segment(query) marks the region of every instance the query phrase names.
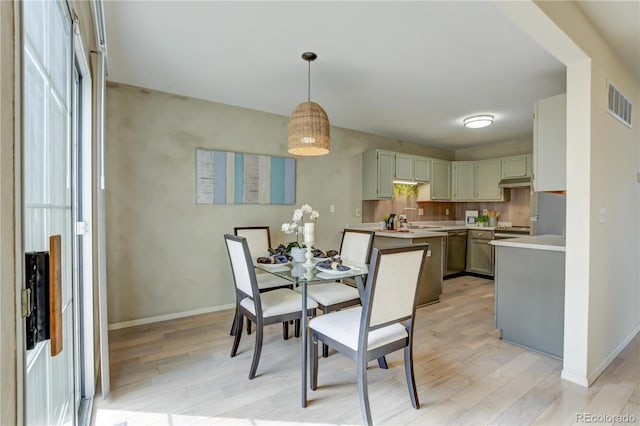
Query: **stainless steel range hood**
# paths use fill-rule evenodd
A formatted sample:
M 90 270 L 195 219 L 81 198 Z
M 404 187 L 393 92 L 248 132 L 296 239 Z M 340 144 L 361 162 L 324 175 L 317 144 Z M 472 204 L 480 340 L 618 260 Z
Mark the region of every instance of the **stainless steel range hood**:
M 499 182 L 499 188 L 508 188 L 531 187 L 531 177 L 523 177 L 521 178 L 514 178 L 504 179 Z

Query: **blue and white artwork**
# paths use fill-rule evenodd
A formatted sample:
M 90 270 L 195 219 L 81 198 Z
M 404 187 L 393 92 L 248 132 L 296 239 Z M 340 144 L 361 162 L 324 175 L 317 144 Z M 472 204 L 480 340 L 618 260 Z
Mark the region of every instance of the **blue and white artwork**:
M 295 159 L 291 158 L 229 152 L 201 149 L 196 149 L 196 204 L 295 204 Z

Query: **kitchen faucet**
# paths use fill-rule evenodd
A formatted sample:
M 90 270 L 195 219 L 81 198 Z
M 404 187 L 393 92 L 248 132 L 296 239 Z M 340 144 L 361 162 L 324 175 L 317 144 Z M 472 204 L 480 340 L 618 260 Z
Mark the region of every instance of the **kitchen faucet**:
M 418 219 L 417 218 L 417 209 L 415 208 L 409 207 L 405 207 L 407 208 L 403 208 L 403 213 L 406 210 L 412 210 L 414 213 L 414 220 Z

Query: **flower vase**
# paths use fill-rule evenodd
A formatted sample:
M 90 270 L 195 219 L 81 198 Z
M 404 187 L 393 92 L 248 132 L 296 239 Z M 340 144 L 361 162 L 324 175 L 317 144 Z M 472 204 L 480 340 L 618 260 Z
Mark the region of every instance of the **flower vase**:
M 306 246 L 307 251 L 305 255 L 306 259 L 305 266 L 313 266 L 313 262 L 311 260 L 313 256 L 312 251 L 312 247 L 314 243 L 314 239 L 315 223 L 311 222 L 304 224 L 304 242 Z

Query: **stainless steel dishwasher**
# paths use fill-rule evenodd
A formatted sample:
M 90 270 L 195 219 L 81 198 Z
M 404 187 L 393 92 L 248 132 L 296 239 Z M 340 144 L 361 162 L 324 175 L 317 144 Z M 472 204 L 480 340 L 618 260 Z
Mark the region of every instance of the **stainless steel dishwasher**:
M 465 271 L 467 247 L 467 230 L 452 230 L 448 232 L 446 244 L 447 248 L 446 251 L 446 268 L 442 268 L 445 272 L 444 276 L 449 277 L 461 273 Z

